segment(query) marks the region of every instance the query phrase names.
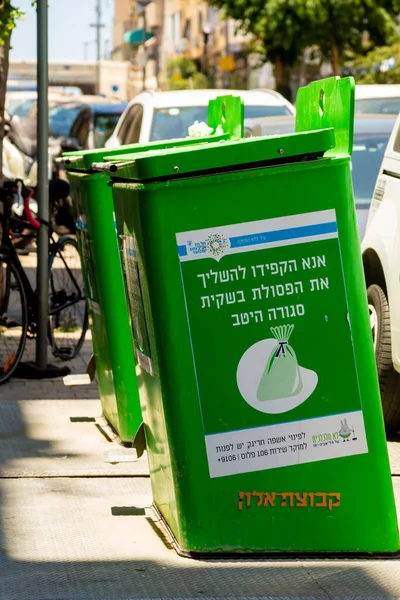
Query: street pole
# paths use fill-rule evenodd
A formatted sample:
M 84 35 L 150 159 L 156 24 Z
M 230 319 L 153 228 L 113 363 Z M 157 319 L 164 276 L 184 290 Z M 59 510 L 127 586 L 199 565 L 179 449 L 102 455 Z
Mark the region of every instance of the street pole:
M 35 362 L 29 361 L 19 364 L 18 369 L 19 376 L 31 379 L 58 377 L 66 375 L 70 372 L 69 367 L 59 367 L 47 364 L 48 332 L 48 324 L 49 310 L 48 306 L 49 284 L 48 268 L 49 252 L 49 233 L 48 228 L 44 222 L 48 223 L 50 219 L 49 200 L 49 174 L 48 169 L 49 163 L 48 142 L 49 124 L 48 95 L 48 0 L 37 0 L 37 140 L 37 189 L 38 217 L 42 222 L 37 233 L 37 272 L 36 313 L 36 349 Z
M 90 27 L 94 27 L 96 30 L 96 37 L 97 59 L 96 66 L 96 93 L 99 94 L 100 92 L 100 72 L 101 50 L 101 28 L 105 26 L 105 25 L 101 23 L 101 0 L 96 0 L 96 23 L 90 25 Z
M 145 45 L 146 41 L 146 29 L 147 25 L 146 20 L 146 6 L 142 6 L 143 14 L 143 22 L 142 39 L 144 56 L 143 73 L 143 78 L 142 89 L 145 90 L 146 88 L 146 61 L 147 63 L 146 56 L 146 49 Z
M 142 89 L 145 90 L 146 88 L 146 62 L 147 64 L 146 48 L 145 44 L 147 39 L 146 34 L 147 27 L 146 14 L 146 7 L 154 0 L 137 0 L 137 5 L 136 9 L 137 13 L 143 17 L 142 41 L 143 49 L 143 64 L 142 75 L 143 79 L 142 84 Z
M 101 49 L 101 0 L 97 0 L 97 6 L 96 11 L 97 15 L 96 32 L 97 53 L 96 74 L 96 93 L 99 94 L 100 92 L 100 71 Z
M 37 130 L 37 164 L 38 174 L 37 178 L 38 188 L 37 197 L 39 218 L 47 222 L 49 221 L 49 193 L 48 170 L 48 44 L 48 0 L 38 0 L 37 5 L 37 93 L 38 107 Z M 48 304 L 48 263 L 49 245 L 48 228 L 42 224 L 38 232 L 37 271 L 37 326 L 36 349 L 36 365 L 38 369 L 45 369 L 47 365 Z

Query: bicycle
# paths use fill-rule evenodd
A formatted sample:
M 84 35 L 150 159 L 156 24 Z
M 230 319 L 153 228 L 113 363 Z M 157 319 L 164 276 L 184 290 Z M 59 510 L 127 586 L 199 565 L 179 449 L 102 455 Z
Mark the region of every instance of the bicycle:
M 75 357 L 82 347 L 88 327 L 88 314 L 84 295 L 77 241 L 69 235 L 56 239 L 54 231 L 50 223 L 34 218 L 30 208 L 30 201 L 35 193 L 20 182 L 7 182 L 0 190 L 0 201 L 3 205 L 3 212 L 0 216 L 0 377 L 0 385 L 4 384 L 16 370 L 23 356 L 26 340 L 35 336 L 37 320 L 37 295 L 21 262 L 13 243 L 13 238 L 20 238 L 23 231 L 32 230 L 30 237 L 35 237 L 39 226 L 47 226 L 49 233 L 49 302 L 48 337 L 54 356 L 64 360 L 69 360 Z M 17 216 L 13 210 L 13 202 L 22 196 L 25 219 Z

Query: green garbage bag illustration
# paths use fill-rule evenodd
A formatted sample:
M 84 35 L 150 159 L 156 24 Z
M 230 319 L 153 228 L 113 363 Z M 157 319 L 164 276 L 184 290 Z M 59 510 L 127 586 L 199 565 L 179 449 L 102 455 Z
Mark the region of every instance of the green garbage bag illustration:
M 266 366 L 261 377 L 258 387 L 257 394 L 258 401 L 267 401 L 294 396 L 300 393 L 303 387 L 301 375 L 295 351 L 289 343 L 289 339 L 294 329 L 294 325 L 286 325 L 270 328 L 271 332 L 276 340 L 276 344 L 267 359 Z

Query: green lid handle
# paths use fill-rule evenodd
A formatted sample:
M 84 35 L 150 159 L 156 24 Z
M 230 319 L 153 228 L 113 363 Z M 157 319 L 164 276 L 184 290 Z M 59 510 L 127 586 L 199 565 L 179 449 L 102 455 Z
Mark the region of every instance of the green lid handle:
M 109 162 L 96 162 L 92 163 L 91 167 L 93 171 L 102 172 L 116 172 L 118 169 L 118 165 L 117 163 Z
M 80 157 L 71 156 L 69 157 L 62 157 L 64 156 L 56 158 L 55 162 L 58 164 L 66 166 L 71 165 L 81 160 Z
M 353 141 L 355 84 L 353 77 L 342 78 L 338 77 L 333 77 L 313 82 L 298 90 L 296 105 L 296 132 L 303 132 L 330 128 L 334 128 L 335 138 L 335 146 L 324 155 L 326 156 L 348 156 L 352 154 Z
M 92 171 L 98 172 L 113 173 L 117 172 L 121 167 L 127 167 L 135 165 L 135 160 L 128 161 L 124 161 L 116 162 L 118 161 L 92 162 L 91 167 Z
M 221 125 L 224 134 L 228 134 L 231 138 L 238 139 L 244 137 L 244 104 L 243 99 L 239 96 L 227 95 L 225 96 L 219 96 L 215 99 L 210 101 L 208 105 L 208 126 L 215 130 Z

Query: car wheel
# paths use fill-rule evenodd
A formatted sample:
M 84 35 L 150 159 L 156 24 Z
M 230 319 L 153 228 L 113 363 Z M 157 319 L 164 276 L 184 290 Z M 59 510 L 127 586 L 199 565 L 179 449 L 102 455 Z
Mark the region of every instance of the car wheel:
M 369 314 L 375 354 L 381 397 L 383 413 L 386 430 L 391 433 L 394 433 L 400 429 L 400 376 L 394 368 L 392 361 L 390 314 L 388 302 L 385 293 L 379 286 L 374 284 L 369 287 L 367 291 Z

